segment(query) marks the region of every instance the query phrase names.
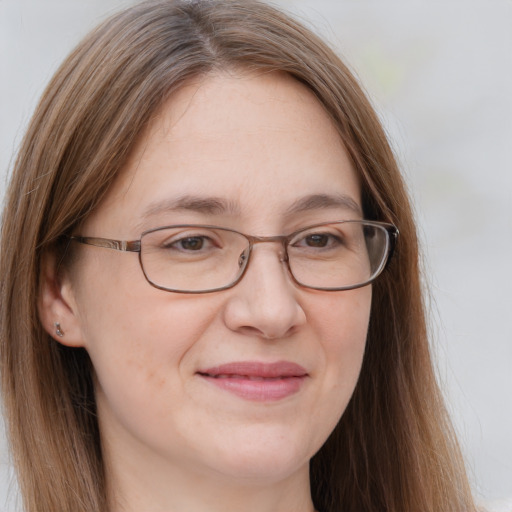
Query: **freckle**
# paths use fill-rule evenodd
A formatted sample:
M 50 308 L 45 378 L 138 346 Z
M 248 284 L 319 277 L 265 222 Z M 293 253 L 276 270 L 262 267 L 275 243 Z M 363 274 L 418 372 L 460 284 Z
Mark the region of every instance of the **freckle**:
M 145 375 L 146 381 L 151 382 L 152 382 L 154 386 L 158 389 L 160 389 L 164 387 L 166 381 L 165 377 L 158 377 L 157 371 L 156 373 L 155 370 L 143 368 Z

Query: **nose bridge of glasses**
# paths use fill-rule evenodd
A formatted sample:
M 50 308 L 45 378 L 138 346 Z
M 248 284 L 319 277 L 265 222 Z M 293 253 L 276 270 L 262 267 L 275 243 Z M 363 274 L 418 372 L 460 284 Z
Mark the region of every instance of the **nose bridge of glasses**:
M 248 237 L 251 247 L 253 247 L 258 244 L 271 243 L 276 244 L 280 244 L 281 252 L 280 250 L 279 257 L 281 262 L 288 262 L 288 256 L 286 246 L 287 246 L 288 238 L 286 235 L 276 235 L 274 236 L 252 236 Z

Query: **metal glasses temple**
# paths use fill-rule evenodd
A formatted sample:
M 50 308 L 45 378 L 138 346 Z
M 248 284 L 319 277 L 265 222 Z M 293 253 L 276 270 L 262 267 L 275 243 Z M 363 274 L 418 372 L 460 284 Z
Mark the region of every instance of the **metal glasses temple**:
M 70 240 L 73 240 L 83 244 L 106 248 L 112 249 L 120 251 L 135 252 L 140 252 L 141 248 L 141 240 L 131 241 L 122 241 L 118 240 L 95 237 L 69 236 Z

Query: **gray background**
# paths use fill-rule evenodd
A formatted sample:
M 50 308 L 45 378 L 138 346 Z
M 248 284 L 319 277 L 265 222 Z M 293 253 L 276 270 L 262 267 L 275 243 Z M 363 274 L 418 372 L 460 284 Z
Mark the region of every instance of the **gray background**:
M 308 1 L 282 0 L 277 3 L 298 14 L 335 45 L 365 85 L 391 137 L 413 196 L 425 255 L 425 269 L 430 288 L 430 303 L 434 353 L 437 358 L 440 378 L 468 462 L 476 495 L 494 511 L 512 510 L 512 320 L 512 279 L 510 273 L 512 254 L 512 0 L 452 1 L 324 0 Z M 44 85 L 73 45 L 96 23 L 129 1 L 115 0 L 0 0 L 0 190 L 2 194 L 13 154 Z M 16 491 L 6 445 L 0 442 L 0 511 L 15 511 Z

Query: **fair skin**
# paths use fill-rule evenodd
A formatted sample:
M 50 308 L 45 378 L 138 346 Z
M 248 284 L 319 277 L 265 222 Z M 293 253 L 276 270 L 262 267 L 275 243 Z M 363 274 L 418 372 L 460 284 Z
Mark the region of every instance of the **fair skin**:
M 335 292 L 316 291 L 298 286 L 291 280 L 276 243 L 257 245 L 244 278 L 235 287 L 219 292 L 191 295 L 166 292 L 152 287 L 144 277 L 136 254 L 77 245 L 78 257 L 71 269 L 57 281 L 49 264 L 46 272 L 40 309 L 45 328 L 55 336 L 54 321 L 59 321 L 65 334 L 58 342 L 87 349 L 95 368 L 97 404 L 112 512 L 242 511 L 247 512 L 313 512 L 309 488 L 309 462 L 335 426 L 350 399 L 360 371 L 370 313 L 371 287 Z M 135 241 L 145 229 L 180 223 L 214 224 L 261 236 L 286 234 L 316 222 L 362 218 L 359 181 L 335 128 L 314 96 L 303 85 L 279 74 L 253 75 L 239 73 L 210 75 L 181 89 L 171 97 L 141 140 L 106 198 L 84 223 L 79 234 Z M 200 370 L 239 361 L 254 363 L 292 362 L 306 370 L 296 389 L 278 396 L 246 396 L 223 389 L 204 376 Z M 217 201 L 228 208 L 212 208 L 190 203 L 176 207 L 169 204 L 184 196 Z M 298 202 L 312 196 L 350 199 L 346 202 L 318 200 L 297 208 Z

